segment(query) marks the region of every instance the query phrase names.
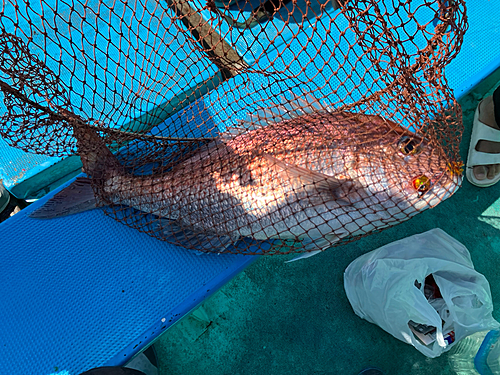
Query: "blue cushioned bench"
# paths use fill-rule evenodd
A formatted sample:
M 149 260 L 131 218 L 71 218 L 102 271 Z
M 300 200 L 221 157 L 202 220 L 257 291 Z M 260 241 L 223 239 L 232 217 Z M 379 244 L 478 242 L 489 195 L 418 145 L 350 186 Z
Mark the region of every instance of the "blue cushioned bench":
M 74 375 L 95 366 L 123 364 L 142 350 L 173 324 L 191 311 L 234 276 L 258 258 L 243 255 L 211 254 L 202 255 L 158 241 L 125 226 L 106 216 L 99 210 L 47 221 L 29 219 L 27 215 L 46 201 L 54 191 L 0 225 L 0 235 L 3 247 L 0 256 L 0 374 L 55 374 Z M 492 2 L 487 9 L 470 6 L 468 12 L 470 25 L 461 52 L 448 68 L 448 81 L 460 98 L 491 74 L 497 74 L 500 63 L 500 31 L 498 15 L 500 5 Z M 271 97 L 283 91 L 286 86 L 300 86 L 300 78 L 282 81 L 280 76 L 264 78 L 254 73 L 231 78 L 190 106 L 196 118 L 205 118 L 209 114 L 222 131 L 228 119 L 243 118 L 263 90 Z M 8 165 L 11 156 L 2 148 L 1 166 Z M 234 97 L 223 102 L 221 93 L 236 89 Z M 302 49 L 298 40 L 286 54 Z M 164 126 L 170 126 L 175 119 L 175 115 L 165 121 Z M 25 168 L 26 164 L 16 160 L 15 168 Z M 318 76 L 318 85 L 330 76 Z

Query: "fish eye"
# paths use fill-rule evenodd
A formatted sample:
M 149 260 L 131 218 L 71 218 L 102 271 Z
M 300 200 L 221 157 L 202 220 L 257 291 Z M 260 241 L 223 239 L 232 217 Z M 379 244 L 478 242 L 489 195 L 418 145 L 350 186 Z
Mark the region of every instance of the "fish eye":
M 416 177 L 412 182 L 413 187 L 420 193 L 426 193 L 430 188 L 431 184 L 431 180 L 427 177 L 425 175 L 421 175 L 421 176 Z
M 398 144 L 398 148 L 401 153 L 405 155 L 414 155 L 418 153 L 420 151 L 419 142 L 407 136 L 403 136 L 399 141 Z

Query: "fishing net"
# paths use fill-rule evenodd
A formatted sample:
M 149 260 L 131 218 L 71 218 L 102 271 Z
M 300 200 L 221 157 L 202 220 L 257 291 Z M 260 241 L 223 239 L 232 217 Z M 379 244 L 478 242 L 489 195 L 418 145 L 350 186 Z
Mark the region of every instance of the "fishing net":
M 79 153 L 89 180 L 79 179 L 80 187 L 90 182 L 98 204 L 107 215 L 160 239 L 195 250 L 252 254 L 275 254 L 316 251 L 339 245 L 403 221 L 451 196 L 461 183 L 461 163 L 458 151 L 462 130 L 461 111 L 445 79 L 445 67 L 459 51 L 467 24 L 464 0 L 417 1 L 271 0 L 263 2 L 248 0 L 66 0 L 27 2 L 4 0 L 0 15 L 0 89 L 4 92 L 0 135 L 12 145 L 28 152 L 63 157 Z

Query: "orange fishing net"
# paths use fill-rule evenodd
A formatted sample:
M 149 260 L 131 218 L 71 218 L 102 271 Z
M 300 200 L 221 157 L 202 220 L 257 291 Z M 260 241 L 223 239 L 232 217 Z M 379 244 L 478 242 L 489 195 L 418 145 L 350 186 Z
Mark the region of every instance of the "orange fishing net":
M 460 49 L 467 23 L 464 0 L 416 1 L 270 0 L 261 2 L 248 0 L 135 0 L 68 0 L 29 2 L 5 0 L 0 15 L 0 84 L 4 104 L 0 133 L 10 144 L 26 151 L 62 157 L 79 153 L 87 178 L 80 178 L 72 188 L 72 206 L 82 208 L 95 201 L 109 216 L 160 239 L 201 251 L 264 254 L 321 251 L 406 220 L 454 194 L 461 182 L 461 163 L 458 151 L 462 130 L 460 109 L 447 84 L 444 69 Z M 40 214 L 55 210 L 54 204 Z M 76 212 L 71 209 L 56 214 Z

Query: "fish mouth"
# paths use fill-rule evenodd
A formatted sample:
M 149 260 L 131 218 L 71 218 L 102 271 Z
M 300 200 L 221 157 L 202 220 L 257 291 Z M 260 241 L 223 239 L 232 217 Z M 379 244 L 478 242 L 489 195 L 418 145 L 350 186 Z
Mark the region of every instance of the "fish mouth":
M 443 176 L 435 182 L 429 192 L 423 196 L 421 198 L 415 205 L 418 210 L 422 210 L 428 208 L 433 208 L 443 201 L 447 199 L 453 195 L 460 187 L 463 179 L 462 174 L 452 172 L 446 176 Z M 450 181 L 444 185 L 440 186 L 438 185 L 442 177 L 447 177 Z
M 460 161 L 452 161 L 446 163 L 446 167 L 440 175 L 436 179 L 432 179 L 431 185 L 427 192 L 420 197 L 415 206 L 419 210 L 424 210 L 428 208 L 433 208 L 443 201 L 452 196 L 461 186 L 463 177 L 464 164 Z

